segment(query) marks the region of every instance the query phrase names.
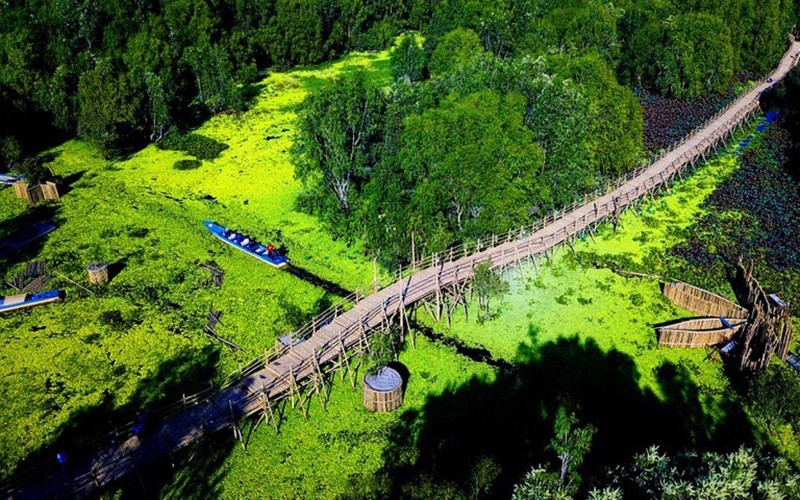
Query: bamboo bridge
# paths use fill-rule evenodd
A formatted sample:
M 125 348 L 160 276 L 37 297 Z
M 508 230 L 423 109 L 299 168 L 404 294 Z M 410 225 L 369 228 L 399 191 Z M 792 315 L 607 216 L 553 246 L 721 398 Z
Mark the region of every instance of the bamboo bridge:
M 503 269 L 548 255 L 559 245 L 581 237 L 604 221 L 616 221 L 622 211 L 665 187 L 687 169 L 704 160 L 759 111 L 759 96 L 775 82 L 782 79 L 797 62 L 800 42 L 793 42 L 773 73 L 653 161 L 600 190 L 530 226 L 474 244 L 462 245 L 426 259 L 398 272 L 399 280 L 365 298 L 356 297 L 351 309 L 331 309 L 291 336 L 284 344 L 250 364 L 225 385 L 187 397 L 151 415 L 144 437 L 134 435 L 130 428 L 117 432 L 115 438 L 105 435 L 95 440 L 93 453 L 65 464 L 61 471 L 49 465 L 18 474 L 0 488 L 0 493 L 12 498 L 77 497 L 87 496 L 152 462 L 165 458 L 210 434 L 231 428 L 237 437 L 242 437 L 239 421 L 256 414 L 268 422 L 276 423 L 279 402 L 288 400 L 303 405 L 308 403 L 300 393 L 300 385 L 310 387 L 308 394 L 324 392 L 324 373 L 337 369 L 350 373 L 350 364 L 358 362 L 354 354 L 365 348 L 370 334 L 388 327 L 394 320 L 403 323 L 407 309 L 420 301 L 435 299 L 439 308 L 445 302 L 444 291 L 453 289 L 471 278 L 477 265 L 488 261 L 494 269 Z

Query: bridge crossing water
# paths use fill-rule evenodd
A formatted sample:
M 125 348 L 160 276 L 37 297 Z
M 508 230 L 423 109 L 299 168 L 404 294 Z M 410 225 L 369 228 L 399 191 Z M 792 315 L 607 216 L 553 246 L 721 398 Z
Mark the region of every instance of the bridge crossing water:
M 759 112 L 759 96 L 775 81 L 782 79 L 797 62 L 800 44 L 794 41 L 774 72 L 648 165 L 634 171 L 603 189 L 531 226 L 494 237 L 478 245 L 463 245 L 417 263 L 394 283 L 365 298 L 356 297 L 355 304 L 346 311 L 333 309 L 293 336 L 286 346 L 246 367 L 238 378 L 220 390 L 211 390 L 179 401 L 168 415 L 152 423 L 145 440 L 131 434 L 103 446 L 89 457 L 60 474 L 46 475 L 41 471 L 17 478 L 0 491 L 15 498 L 87 495 L 154 461 L 164 458 L 212 433 L 231 428 L 238 432 L 238 421 L 260 412 L 269 419 L 274 413 L 274 403 L 297 393 L 299 384 L 310 381 L 315 384 L 330 366 L 345 367 L 353 349 L 366 343 L 370 334 L 387 327 L 393 318 L 401 318 L 408 308 L 472 277 L 476 266 L 487 261 L 494 268 L 505 268 L 545 254 L 559 245 L 579 236 L 604 221 L 617 218 L 620 212 L 664 187 L 690 167 L 703 160 L 750 118 Z

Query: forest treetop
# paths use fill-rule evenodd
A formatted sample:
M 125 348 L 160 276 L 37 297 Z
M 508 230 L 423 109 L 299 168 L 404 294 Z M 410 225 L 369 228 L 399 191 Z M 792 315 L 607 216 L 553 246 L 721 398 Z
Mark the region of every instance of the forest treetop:
M 724 88 L 735 74 L 763 74 L 782 52 L 786 35 L 797 19 L 797 7 L 790 0 L 703 0 L 681 1 L 621 0 L 613 3 L 594 0 L 496 0 L 489 2 L 470 0 L 275 0 L 248 2 L 241 0 L 37 0 L 26 2 L 3 1 L 0 16 L 0 166 L 40 148 L 49 129 L 80 135 L 110 154 L 163 136 L 172 125 L 189 123 L 200 113 L 239 109 L 246 105 L 246 84 L 258 80 L 266 68 L 318 63 L 350 50 L 384 48 L 404 29 L 422 30 L 430 48 L 455 28 L 471 29 L 478 37 L 481 49 L 502 57 L 547 54 L 581 54 L 595 49 L 623 82 L 683 97 Z M 434 72 L 441 69 L 435 58 L 430 62 Z
M 355 77 L 309 99 L 298 149 L 297 174 L 308 183 L 307 207 L 317 211 L 339 234 L 364 238 L 367 249 L 388 260 L 408 260 L 411 235 L 418 236 L 420 252 L 430 252 L 489 231 L 501 231 L 570 201 L 608 176 L 629 170 L 642 159 L 642 112 L 633 90 L 639 89 L 682 98 L 728 90 L 735 81 L 762 74 L 776 62 L 796 21 L 798 7 L 788 0 L 617 1 L 581 0 L 401 0 L 276 0 L 260 2 L 237 0 L 37 0 L 29 2 L 5 2 L 0 16 L 0 165 L 8 167 L 43 148 L 53 138 L 77 134 L 109 157 L 162 138 L 174 127 L 185 128 L 211 113 L 244 109 L 265 69 L 317 63 L 353 50 L 389 47 L 403 30 L 418 30 L 424 43 L 414 36 L 404 37 L 393 51 L 392 65 L 398 81 L 387 92 Z M 345 134 L 359 133 L 359 141 L 347 151 Z M 357 106 L 367 104 L 369 115 L 358 117 Z M 327 144 L 317 141 L 325 132 Z

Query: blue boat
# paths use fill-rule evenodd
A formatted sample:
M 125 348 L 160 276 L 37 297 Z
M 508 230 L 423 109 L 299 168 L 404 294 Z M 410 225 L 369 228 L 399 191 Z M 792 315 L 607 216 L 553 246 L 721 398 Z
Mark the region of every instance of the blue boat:
M 12 185 L 17 182 L 21 180 L 24 180 L 24 178 L 16 176 L 5 174 L 0 174 L 0 185 Z
M 0 312 L 8 312 L 52 303 L 59 302 L 63 299 L 63 293 L 57 289 L 44 292 L 30 294 L 26 293 L 5 297 L 0 300 Z
M 281 268 L 287 266 L 289 262 L 288 258 L 278 253 L 272 245 L 267 246 L 263 245 L 244 235 L 221 226 L 212 221 L 207 221 L 203 222 L 207 230 L 220 240 L 252 256 L 277 268 Z

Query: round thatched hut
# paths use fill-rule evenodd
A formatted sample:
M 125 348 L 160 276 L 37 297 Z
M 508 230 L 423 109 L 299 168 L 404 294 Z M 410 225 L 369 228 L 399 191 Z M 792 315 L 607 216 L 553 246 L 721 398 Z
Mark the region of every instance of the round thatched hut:
M 400 407 L 403 401 L 403 381 L 399 372 L 393 368 L 387 367 L 383 367 L 376 373 L 366 375 L 364 379 L 363 396 L 363 404 L 367 410 L 375 412 L 390 412 Z
M 108 267 L 107 263 L 99 263 L 95 262 L 87 267 L 88 277 L 89 283 L 94 285 L 99 284 L 107 283 L 109 280 L 109 276 Z

